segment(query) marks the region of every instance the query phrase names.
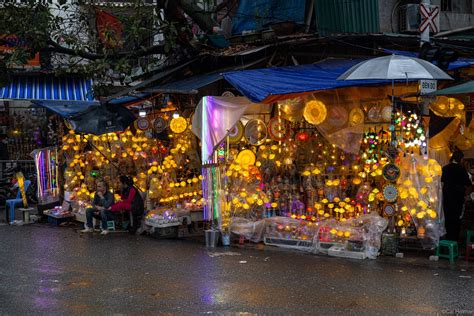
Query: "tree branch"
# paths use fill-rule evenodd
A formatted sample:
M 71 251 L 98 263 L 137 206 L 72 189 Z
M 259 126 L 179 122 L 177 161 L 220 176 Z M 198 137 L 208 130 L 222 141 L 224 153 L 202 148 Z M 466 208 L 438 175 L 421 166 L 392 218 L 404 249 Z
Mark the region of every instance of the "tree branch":
M 214 26 L 218 26 L 218 24 L 211 18 L 210 14 L 202 12 L 202 9 L 193 2 L 195 1 L 187 0 L 177 0 L 178 5 L 180 6 L 185 13 L 189 15 L 192 19 L 203 31 L 208 32 L 212 32 Z
M 77 50 L 70 48 L 65 47 L 51 39 L 47 42 L 49 47 L 45 50 L 49 51 L 68 55 L 77 56 L 87 59 L 91 60 L 95 60 L 107 58 L 114 59 L 118 59 L 126 57 L 129 58 L 134 58 L 146 56 L 154 54 L 165 54 L 164 46 L 160 44 L 136 50 L 112 53 L 107 55 L 98 53 L 87 52 L 82 50 Z

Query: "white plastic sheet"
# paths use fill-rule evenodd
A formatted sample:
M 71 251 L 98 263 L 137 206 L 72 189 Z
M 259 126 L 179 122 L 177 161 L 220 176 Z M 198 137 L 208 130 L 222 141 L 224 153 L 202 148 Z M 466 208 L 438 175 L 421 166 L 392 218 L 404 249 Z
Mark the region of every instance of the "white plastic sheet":
M 227 135 L 229 130 L 235 125 L 242 116 L 249 105 L 254 104 L 244 97 L 221 97 L 207 96 L 202 98 L 197 107 L 192 122 L 192 130 L 195 135 L 201 139 L 202 149 L 202 163 L 208 162 L 212 157 L 213 152 L 216 146 L 224 140 Z

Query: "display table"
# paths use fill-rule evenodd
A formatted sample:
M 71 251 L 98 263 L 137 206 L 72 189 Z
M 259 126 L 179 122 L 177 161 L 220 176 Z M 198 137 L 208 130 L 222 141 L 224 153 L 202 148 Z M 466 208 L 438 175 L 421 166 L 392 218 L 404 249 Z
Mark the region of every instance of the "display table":
M 162 207 L 151 211 L 145 216 L 145 224 L 148 228 L 148 230 L 153 237 L 158 238 L 173 238 L 188 237 L 200 235 L 203 235 L 203 209 L 188 209 L 166 208 Z
M 68 211 L 58 211 L 54 209 L 50 210 L 48 210 L 42 213 L 48 217 L 48 222 L 54 224 L 52 225 L 58 226 L 62 223 L 65 222 L 69 222 L 73 220 L 74 220 L 75 216 L 72 212 Z

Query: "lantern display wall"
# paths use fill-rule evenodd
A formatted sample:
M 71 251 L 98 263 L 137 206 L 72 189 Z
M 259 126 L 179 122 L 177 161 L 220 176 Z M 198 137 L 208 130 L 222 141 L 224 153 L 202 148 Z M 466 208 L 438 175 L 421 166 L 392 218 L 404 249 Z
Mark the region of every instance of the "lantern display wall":
M 384 100 L 358 101 L 348 94 L 326 92 L 303 98 L 284 100 L 273 109 L 273 116 L 244 113 L 222 141 L 215 146 L 212 165 L 220 171 L 208 174 L 205 189 L 212 193 L 204 203 L 214 210 L 210 218 L 217 219 L 223 232 L 251 236 L 255 242 L 259 239 L 254 236 L 271 237 L 276 232 L 288 239 L 298 242 L 310 240 L 313 247 L 333 235 L 337 242 L 346 246 L 356 244 L 361 240 L 368 240 L 360 234 L 369 230 L 363 229 L 354 234 L 351 228 L 359 218 L 369 218 L 379 239 L 383 230 L 401 237 L 415 236 L 423 240 L 423 247 L 435 248 L 444 229 L 440 199 L 440 185 L 441 167 L 436 161 L 428 158 L 428 141 L 421 114 L 417 107 L 392 109 L 392 105 Z M 260 227 L 263 220 L 264 234 L 251 230 Z M 281 224 L 281 218 L 292 219 L 287 224 Z M 372 248 L 370 257 L 374 257 L 377 251 Z M 204 110 L 209 99 L 200 104 Z
M 183 208 L 193 209 L 202 207 L 202 194 L 200 168 L 200 162 L 197 155 L 195 136 L 190 132 L 187 120 L 182 117 L 171 119 L 169 124 L 166 118 L 160 117 L 160 122 L 166 124 L 163 128 L 160 124 L 160 134 L 152 130 L 130 129 L 122 133 L 112 133 L 99 136 L 91 135 L 82 135 L 69 131 L 63 138 L 62 152 L 66 158 L 67 166 L 64 174 L 65 180 L 64 189 L 71 192 L 71 198 L 77 205 L 82 210 L 89 205 L 95 191 L 95 179 L 102 178 L 108 183 L 112 191 L 117 194 L 120 190 L 119 176 L 123 174 L 132 177 L 136 186 L 146 194 L 146 209 L 150 210 L 156 207 Z

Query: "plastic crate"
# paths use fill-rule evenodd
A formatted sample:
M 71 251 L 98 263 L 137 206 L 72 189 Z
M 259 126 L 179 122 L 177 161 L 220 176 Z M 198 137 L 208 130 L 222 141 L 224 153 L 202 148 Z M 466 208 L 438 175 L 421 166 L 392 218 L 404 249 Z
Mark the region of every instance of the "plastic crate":
M 286 239 L 271 237 L 264 237 L 264 241 L 265 245 L 268 245 L 294 249 L 307 250 L 314 248 L 312 240 L 304 240 L 290 239 Z
M 353 259 L 364 259 L 367 257 L 366 256 L 365 252 L 358 252 L 346 250 L 343 246 L 332 246 L 332 247 L 328 249 L 328 255 L 336 257 L 350 258 Z

